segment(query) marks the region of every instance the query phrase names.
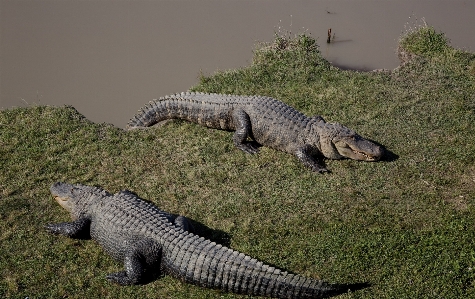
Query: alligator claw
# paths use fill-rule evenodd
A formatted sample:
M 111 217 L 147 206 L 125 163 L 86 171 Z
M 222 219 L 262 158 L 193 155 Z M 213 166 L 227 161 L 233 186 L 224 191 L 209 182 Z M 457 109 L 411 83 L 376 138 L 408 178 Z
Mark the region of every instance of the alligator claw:
M 53 224 L 46 224 L 48 225 L 44 225 L 44 229 L 48 232 L 54 234 L 59 234 L 57 227 L 57 225 Z
M 317 164 L 312 164 L 314 165 L 310 165 L 311 170 L 315 172 L 323 174 L 326 173 L 330 173 L 330 172 L 327 168 L 320 166 Z
M 244 144 L 240 144 L 238 147 L 238 148 L 246 153 L 251 154 L 255 154 L 259 152 L 259 148 L 251 143 L 248 143 Z
M 50 233 L 57 235 L 62 235 L 67 236 L 72 238 L 83 239 L 89 239 L 90 237 L 89 228 L 90 224 L 90 220 L 86 218 L 80 218 L 72 222 L 52 223 L 48 224 L 44 226 L 45 230 Z
M 124 271 L 120 272 L 112 273 L 106 276 L 106 278 L 110 281 L 118 284 L 124 286 L 133 284 L 133 282 L 131 278 L 126 275 L 128 274 Z

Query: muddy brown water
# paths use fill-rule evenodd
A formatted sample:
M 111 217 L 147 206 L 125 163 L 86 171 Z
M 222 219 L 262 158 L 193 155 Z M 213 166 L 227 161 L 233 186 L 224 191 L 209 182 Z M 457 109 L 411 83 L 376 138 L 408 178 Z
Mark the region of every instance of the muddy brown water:
M 272 0 L 233 0 L 113 1 L 12 1 L 0 0 L 0 109 L 34 104 L 57 105 L 72 105 L 92 121 L 111 123 L 122 128 L 138 109 L 151 100 L 168 94 L 185 91 L 196 83 L 200 72 L 209 75 L 218 70 L 226 70 L 250 65 L 256 43 L 273 41 L 274 33 L 289 31 L 293 34 L 306 31 L 318 40 L 322 54 L 335 65 L 346 69 L 369 70 L 381 68 L 394 69 L 399 63 L 395 51 L 400 34 L 408 28 L 420 24 L 423 17 L 429 25 L 447 34 L 453 46 L 475 52 L 475 1 L 452 0 L 448 1 L 336 1 L 294 0 L 290 1 Z M 326 44 L 327 31 L 331 27 L 333 43 Z

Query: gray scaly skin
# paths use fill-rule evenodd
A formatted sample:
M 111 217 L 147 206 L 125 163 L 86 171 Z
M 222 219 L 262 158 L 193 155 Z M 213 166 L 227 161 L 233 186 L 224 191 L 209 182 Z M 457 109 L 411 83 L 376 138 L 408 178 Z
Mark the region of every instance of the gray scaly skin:
M 329 159 L 338 159 L 347 158 L 365 161 L 377 161 L 385 154 L 382 147 L 361 137 L 355 132 L 337 123 L 327 123 L 321 116 L 308 117 L 282 102 L 269 97 L 259 96 L 246 96 L 194 93 L 188 92 L 165 97 L 152 101 L 138 112 L 127 125 L 127 130 L 148 127 L 166 119 L 182 119 L 212 128 L 235 131 L 233 138 L 235 146 L 247 153 L 253 154 L 258 152 L 258 148 L 253 143 L 248 141 L 248 137 L 260 144 L 295 155 L 301 162 L 315 172 L 327 172 L 325 168 L 318 163 L 316 156 L 323 156 Z
M 181 216 L 177 217 L 162 211 L 152 204 L 145 201 L 128 191 L 123 191 L 113 195 L 100 188 L 80 185 L 73 185 L 59 182 L 52 185 L 50 189 L 53 196 L 60 205 L 71 213 L 73 221 L 46 225 L 47 231 L 75 238 L 91 238 L 97 241 L 112 257 L 124 263 L 124 271 L 107 275 L 110 281 L 123 285 L 140 284 L 146 282 L 151 273 L 162 272 L 167 273 L 186 282 L 205 287 L 243 294 L 281 298 L 323 298 L 347 292 L 349 286 L 328 283 L 285 272 L 262 263 L 248 256 L 205 239 L 189 232 L 186 218 Z

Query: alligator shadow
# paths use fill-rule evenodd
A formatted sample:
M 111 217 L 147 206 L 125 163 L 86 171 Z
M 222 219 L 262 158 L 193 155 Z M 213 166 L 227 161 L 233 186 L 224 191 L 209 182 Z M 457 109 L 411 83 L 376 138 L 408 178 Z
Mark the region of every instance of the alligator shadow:
M 398 155 L 391 151 L 381 144 L 373 140 L 369 140 L 372 142 L 379 146 L 380 146 L 384 149 L 384 153 L 380 160 L 380 161 L 385 162 L 393 162 L 400 158 L 399 157 Z
M 393 152 L 389 150 L 385 149 L 385 153 L 382 158 L 381 161 L 386 162 L 393 162 L 400 158 L 399 157 L 399 156 Z
M 196 235 L 204 238 L 216 243 L 224 246 L 229 247 L 231 243 L 231 235 L 228 233 L 224 231 L 216 229 L 212 229 L 201 223 L 197 221 L 187 218 L 188 222 L 191 224 L 192 228 L 192 233 Z

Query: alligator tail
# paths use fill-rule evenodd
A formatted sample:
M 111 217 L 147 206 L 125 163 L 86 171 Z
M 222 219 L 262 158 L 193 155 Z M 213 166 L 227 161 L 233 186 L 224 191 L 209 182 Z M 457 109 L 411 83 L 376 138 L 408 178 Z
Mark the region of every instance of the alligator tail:
M 189 283 L 209 288 L 220 289 L 226 292 L 276 298 L 326 298 L 347 292 L 349 289 L 353 290 L 367 287 L 363 284 L 351 285 L 330 284 L 326 282 L 286 272 L 265 264 L 251 257 L 197 236 L 191 234 L 172 245 L 172 252 L 164 258 L 163 263 L 169 274 Z
M 164 120 L 171 119 L 181 119 L 200 124 L 212 128 L 231 130 L 234 126 L 230 117 L 231 104 L 228 103 L 218 95 L 210 95 L 188 92 L 164 97 L 151 101 L 137 112 L 138 113 L 131 119 L 127 125 L 127 130 L 139 128 L 149 127 Z

